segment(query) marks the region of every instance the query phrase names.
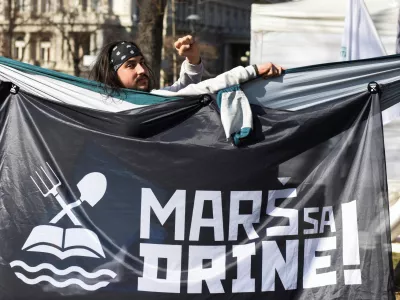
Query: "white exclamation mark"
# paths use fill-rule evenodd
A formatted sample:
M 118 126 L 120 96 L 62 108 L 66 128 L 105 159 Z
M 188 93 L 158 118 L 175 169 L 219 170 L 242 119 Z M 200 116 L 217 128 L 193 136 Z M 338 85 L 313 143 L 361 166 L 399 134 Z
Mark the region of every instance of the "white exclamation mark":
M 343 262 L 344 266 L 350 265 L 355 266 L 360 265 L 359 241 L 358 234 L 357 211 L 357 202 L 355 199 L 354 201 L 347 203 L 342 204 L 342 220 L 343 228 L 342 226 L 343 238 Z M 358 267 L 358 269 L 350 269 L 344 270 L 344 280 L 346 285 L 354 285 L 361 284 L 361 271 Z

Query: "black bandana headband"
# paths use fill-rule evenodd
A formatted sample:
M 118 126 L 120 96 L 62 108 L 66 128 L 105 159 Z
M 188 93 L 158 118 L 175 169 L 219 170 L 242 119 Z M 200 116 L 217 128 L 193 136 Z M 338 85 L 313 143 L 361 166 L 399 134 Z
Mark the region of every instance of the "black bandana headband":
M 120 42 L 113 48 L 110 56 L 112 67 L 113 65 L 114 71 L 117 71 L 121 65 L 129 59 L 133 57 L 140 56 L 142 56 L 142 53 L 141 53 L 139 48 L 134 44 L 129 42 Z

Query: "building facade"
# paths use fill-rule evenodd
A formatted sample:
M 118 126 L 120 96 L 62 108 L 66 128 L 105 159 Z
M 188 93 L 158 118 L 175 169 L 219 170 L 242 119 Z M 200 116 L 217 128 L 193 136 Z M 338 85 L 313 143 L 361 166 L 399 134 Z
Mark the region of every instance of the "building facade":
M 86 77 L 91 63 L 101 47 L 107 42 L 117 39 L 135 39 L 137 32 L 137 24 L 140 17 L 140 1 L 136 0 L 0 0 L 0 54 L 21 61 L 62 72 Z M 167 12 L 165 37 L 169 44 L 169 51 L 165 57 L 163 67 L 165 74 L 170 77 L 167 81 L 172 81 L 171 59 L 172 45 L 172 26 L 176 26 L 174 38 L 193 33 L 201 45 L 202 56 L 207 70 L 206 77 L 212 77 L 235 66 L 247 64 L 246 57 L 250 48 L 250 29 L 251 1 L 247 0 L 169 0 Z
M 89 66 L 94 56 L 103 45 L 110 40 L 119 38 L 124 39 L 132 38 L 135 34 L 137 9 L 134 5 L 135 1 L 127 0 L 112 1 L 108 0 L 0 0 L 0 27 L 1 43 L 0 48 L 1 54 L 24 62 L 59 71 L 80 76 L 87 76 Z

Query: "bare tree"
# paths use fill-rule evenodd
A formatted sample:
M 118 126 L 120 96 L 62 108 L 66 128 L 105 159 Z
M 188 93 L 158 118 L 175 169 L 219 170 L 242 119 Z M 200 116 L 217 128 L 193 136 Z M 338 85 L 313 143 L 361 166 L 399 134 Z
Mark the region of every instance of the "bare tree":
M 156 77 L 155 88 L 159 87 L 159 78 L 161 62 L 161 53 L 163 45 L 163 18 L 168 0 L 138 0 L 138 4 L 140 11 L 138 30 L 138 43 Z

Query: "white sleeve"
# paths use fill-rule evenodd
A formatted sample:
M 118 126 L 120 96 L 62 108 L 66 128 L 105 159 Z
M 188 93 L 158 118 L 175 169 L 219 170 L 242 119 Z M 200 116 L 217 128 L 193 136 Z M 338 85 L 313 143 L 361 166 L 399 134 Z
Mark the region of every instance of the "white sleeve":
M 182 89 L 191 84 L 195 84 L 200 82 L 201 81 L 204 69 L 203 63 L 201 62 L 197 65 L 190 64 L 186 59 L 182 64 L 181 66 L 180 75 L 179 79 L 172 85 L 167 87 L 162 88 L 161 90 L 173 92 L 177 92 Z
M 251 79 L 256 78 L 256 72 L 253 66 L 248 66 L 245 68 L 240 66 L 221 74 L 214 78 L 209 79 L 196 84 L 191 84 L 177 92 L 173 92 L 164 90 L 154 90 L 150 93 L 166 96 L 185 96 L 194 95 L 209 94 L 213 94 L 217 92 L 222 89 L 238 84 L 245 82 Z

